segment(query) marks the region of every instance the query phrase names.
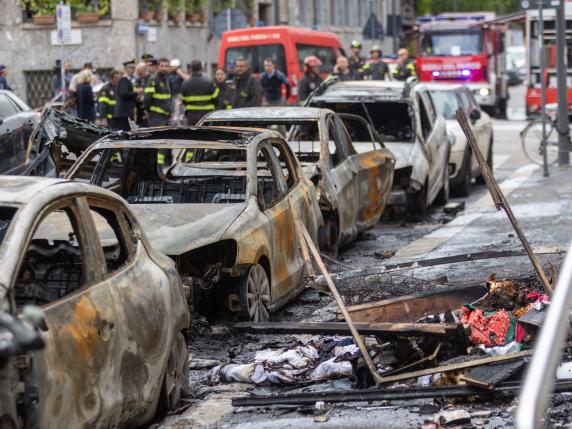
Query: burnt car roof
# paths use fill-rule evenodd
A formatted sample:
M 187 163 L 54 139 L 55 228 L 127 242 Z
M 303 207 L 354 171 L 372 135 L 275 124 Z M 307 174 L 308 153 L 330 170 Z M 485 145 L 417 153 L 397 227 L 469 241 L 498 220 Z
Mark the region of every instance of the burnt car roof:
M 227 110 L 219 110 L 209 114 L 205 121 L 215 120 L 241 119 L 246 120 L 269 119 L 278 120 L 285 119 L 308 120 L 315 120 L 319 119 L 323 109 L 312 107 L 298 107 L 290 106 L 288 107 L 263 107 L 243 108 Z
M 332 85 L 322 94 L 313 98 L 311 102 L 318 101 L 342 101 L 351 102 L 352 99 L 359 100 L 369 99 L 378 100 L 407 101 L 410 97 L 404 97 L 404 92 L 406 83 L 399 81 L 346 81 L 344 82 L 338 82 Z
M 4 204 L 9 205 L 13 204 L 22 205 L 28 203 L 40 193 L 53 185 L 68 183 L 73 183 L 69 180 L 41 177 L 13 176 L 0 176 L 0 204 Z M 96 192 L 100 189 L 87 184 L 80 184 L 92 191 L 95 189 Z

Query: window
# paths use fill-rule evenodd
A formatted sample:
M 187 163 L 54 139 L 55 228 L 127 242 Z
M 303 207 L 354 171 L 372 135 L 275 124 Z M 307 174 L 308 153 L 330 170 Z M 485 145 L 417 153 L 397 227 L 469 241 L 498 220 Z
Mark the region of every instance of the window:
M 89 200 L 90 210 L 103 252 L 105 259 L 108 274 L 112 274 L 124 265 L 129 262 L 129 256 L 128 243 L 125 239 L 119 220 L 115 212 L 110 209 L 99 207 L 93 202 Z
M 6 94 L 0 94 L 0 118 L 6 118 L 14 115 L 18 113 L 19 113 L 19 111 L 10 99 Z
M 421 56 L 447 56 L 476 55 L 482 53 L 483 45 L 482 34 L 479 32 L 468 33 L 466 31 L 462 33 L 449 32 L 445 33 L 425 33 L 421 39 Z
M 321 26 L 327 24 L 326 19 L 326 12 L 325 14 L 326 8 L 326 0 L 316 0 L 316 6 L 317 24 Z
M 80 244 L 77 225 L 74 215 L 69 207 L 51 211 L 41 220 L 26 250 L 25 256 L 15 286 L 16 300 L 18 305 L 32 304 L 41 305 L 46 304 L 63 297 L 77 290 L 82 286 L 88 283 L 85 270 L 83 250 Z
M 257 154 L 257 199 L 262 210 L 267 210 L 276 204 L 284 195 L 284 191 L 286 187 L 284 176 L 276 167 L 275 158 L 272 157 L 271 153 L 266 147 L 262 147 Z
M 348 154 L 344 145 L 341 141 L 341 139 L 338 133 L 339 128 L 331 116 L 328 121 L 328 135 L 329 145 L 328 143 L 330 159 L 332 167 L 336 167 L 341 163 L 347 158 Z
M 266 58 L 272 58 L 277 69 L 285 73 L 287 72 L 285 60 L 285 55 L 284 46 L 280 44 L 265 44 L 267 45 L 245 46 L 235 47 L 227 49 L 226 54 L 226 59 L 225 64 L 227 64 L 231 61 L 236 61 L 237 58 L 242 57 L 248 61 L 250 69 L 253 73 L 260 73 L 264 70 L 263 63 Z
M 443 116 L 446 119 L 455 119 L 456 111 L 459 106 L 459 101 L 456 91 L 436 91 L 432 93 L 432 97 L 438 114 Z M 466 107 L 464 106 L 465 111 L 467 111 Z
M 274 152 L 277 158 L 281 168 L 288 190 L 289 190 L 297 183 L 297 179 L 291 159 L 285 148 L 279 144 L 272 144 Z
M 349 27 L 353 27 L 354 26 L 353 5 L 353 0 L 345 0 L 345 25 Z
M 418 101 L 419 109 L 420 113 L 421 125 L 423 136 L 426 140 L 428 138 L 431 132 L 432 128 L 431 122 L 424 102 L 422 101 L 420 96 L 418 96 Z
M 4 237 L 17 210 L 16 208 L 3 206 L 0 209 L 0 246 Z
M 429 121 L 430 119 L 431 125 L 436 119 L 436 114 L 434 106 L 431 95 L 427 91 L 423 91 L 421 94 L 421 98 L 422 100 L 428 115 Z
M 331 0 L 330 9 L 330 24 L 333 26 L 341 26 L 342 24 L 342 11 L 340 5 L 341 0 Z
M 307 56 L 314 55 L 320 59 L 322 63 L 322 67 L 320 67 L 320 72 L 331 72 L 335 64 L 336 59 L 334 50 L 330 47 L 312 45 L 298 44 L 296 46 L 298 53 L 298 57 L 300 69 L 304 70 L 304 60 Z

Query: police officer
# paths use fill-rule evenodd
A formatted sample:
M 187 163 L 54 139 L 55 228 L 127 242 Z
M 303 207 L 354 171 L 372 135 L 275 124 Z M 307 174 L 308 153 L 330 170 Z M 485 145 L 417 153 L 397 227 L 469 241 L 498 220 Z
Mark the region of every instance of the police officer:
M 114 122 L 113 115 L 114 107 L 116 104 L 116 87 L 121 77 L 121 71 L 117 70 L 112 70 L 109 75 L 109 81 L 104 85 L 100 91 L 98 99 L 98 106 L 99 112 L 103 125 L 112 129 L 117 128 L 116 124 Z
M 149 126 L 166 126 L 169 122 L 171 111 L 171 92 L 168 81 L 169 66 L 170 64 L 169 60 L 165 58 L 161 58 L 158 62 L 158 71 L 150 80 L 144 91 L 144 104 L 148 119 Z
M 378 44 L 376 44 L 371 47 L 370 53 L 371 57 L 362 69 L 362 75 L 364 79 L 373 80 L 389 80 L 389 69 L 386 63 L 381 59 L 382 51 Z
M 206 114 L 211 111 L 215 110 L 219 102 L 219 87 L 208 77 L 204 75 L 201 61 L 196 59 L 191 62 L 191 76 L 183 82 L 181 90 L 181 96 L 185 110 L 185 114 L 188 125 L 194 125 Z
M 349 68 L 353 77 L 357 76 L 361 73 L 366 61 L 364 57 L 361 56 L 361 52 L 362 46 L 361 42 L 356 40 L 352 40 L 351 47 L 352 55 L 349 59 Z
M 262 103 L 262 95 L 263 91 L 258 79 L 255 78 L 250 71 L 248 61 L 242 57 L 238 57 L 235 62 L 235 75 L 231 83 L 228 87 L 226 96 L 228 104 L 227 106 L 231 106 L 232 108 L 251 107 L 259 107 Z
M 321 60 L 317 56 L 311 55 L 304 58 L 304 75 L 298 85 L 298 96 L 299 104 L 303 105 L 305 101 L 308 97 L 323 81 L 319 74 L 319 69 L 322 65 Z
M 135 113 L 135 106 L 136 100 L 141 93 L 140 89 L 138 93 L 135 91 L 132 83 L 132 79 L 135 69 L 135 59 L 123 63 L 124 69 L 124 73 L 117 84 L 116 101 L 113 117 L 113 122 L 117 129 L 128 131 L 131 129 L 129 122 L 129 119 L 133 120 Z
M 396 67 L 393 72 L 393 80 L 403 81 L 407 80 L 410 76 L 416 76 L 415 66 L 409 61 L 409 57 L 407 49 L 403 48 L 398 50 L 398 62 Z

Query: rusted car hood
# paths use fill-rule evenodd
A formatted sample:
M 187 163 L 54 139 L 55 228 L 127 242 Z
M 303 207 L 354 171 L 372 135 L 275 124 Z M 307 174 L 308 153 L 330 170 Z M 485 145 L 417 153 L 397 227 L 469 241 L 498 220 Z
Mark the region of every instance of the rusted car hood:
M 239 217 L 246 207 L 246 203 L 235 203 L 231 204 L 133 204 L 129 206 L 136 215 L 149 240 L 155 249 L 171 256 L 179 255 L 194 249 L 219 240 L 231 224 Z

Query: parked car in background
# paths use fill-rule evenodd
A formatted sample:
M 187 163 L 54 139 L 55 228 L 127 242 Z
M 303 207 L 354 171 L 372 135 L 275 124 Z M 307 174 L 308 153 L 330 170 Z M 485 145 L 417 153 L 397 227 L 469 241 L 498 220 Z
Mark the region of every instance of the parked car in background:
M 374 226 L 379 220 L 384 210 L 391 188 L 393 177 L 394 158 L 390 151 L 384 148 L 383 144 L 368 122 L 357 116 L 348 115 L 345 120 L 350 121 L 352 138 L 341 117 L 328 109 L 297 107 L 264 107 L 214 111 L 201 120 L 200 125 L 221 126 L 256 127 L 275 129 L 287 136 L 290 147 L 300 161 L 307 176 L 315 184 L 324 221 L 324 227 L 320 229 L 319 244 L 321 249 L 333 255 L 337 255 L 338 248 L 353 241 L 358 234 Z M 353 138 L 360 143 L 352 143 Z
M 430 94 L 426 85 L 417 83 L 413 78 L 406 82 L 388 81 L 362 81 L 336 82 L 311 99 L 310 105 L 330 109 L 337 113 L 348 113 L 360 116 L 371 123 L 387 147 L 394 155 L 396 160 L 393 187 L 389 200 L 390 205 L 406 207 L 409 213 L 415 215 L 424 215 L 431 204 L 446 204 L 449 195 L 448 164 L 450 145 L 446 130 L 445 120 L 436 111 Z
M 189 312 L 182 283 L 172 260 L 154 250 L 150 245 L 143 230 L 125 202 L 112 192 L 83 183 L 44 178 L 5 176 L 0 178 L 0 302 L 14 310 L 30 304 L 41 306 L 44 311 L 46 348 L 20 364 L 19 371 L 28 389 L 21 399 L 29 402 L 21 407 L 27 414 L 23 419 L 38 419 L 37 428 L 139 426 L 151 421 L 158 410 L 175 407 L 188 388 L 188 364 L 185 332 L 189 326 Z
M 282 136 L 277 132 L 233 129 L 185 127 L 164 127 L 144 129 L 105 138 L 94 144 L 84 153 L 66 175 L 68 179 L 84 179 L 115 192 L 126 199 L 137 216 L 154 247 L 176 260 L 179 271 L 193 284 L 193 301 L 197 309 L 209 316 L 213 315 L 210 304 L 225 304 L 228 309 L 254 321 L 268 320 L 269 313 L 283 305 L 303 290 L 304 262 L 294 220 L 296 212 L 315 241 L 322 221 L 314 186 L 303 174 L 299 163 Z M 173 164 L 161 164 L 159 159 L 166 160 L 169 153 L 173 154 Z
M 463 85 L 431 83 L 426 85 L 431 94 L 437 113 L 445 118 L 448 132 L 453 134 L 453 140 L 449 162 L 449 180 L 452 193 L 456 196 L 469 196 L 472 178 L 476 178 L 477 183 L 485 184 L 478 163 L 467 142 L 466 137 L 456 118 L 456 110 L 461 107 L 469 119 L 469 124 L 477 141 L 479 149 L 487 161 L 489 167 L 493 169 L 493 131 L 491 119 L 487 113 L 483 111 L 476 101 L 470 89 Z
M 38 113 L 34 111 L 28 106 L 11 91 L 4 90 L 0 90 L 0 174 L 5 174 L 11 172 L 17 172 L 19 168 L 25 163 L 28 146 L 28 141 L 32 131 L 39 121 Z

